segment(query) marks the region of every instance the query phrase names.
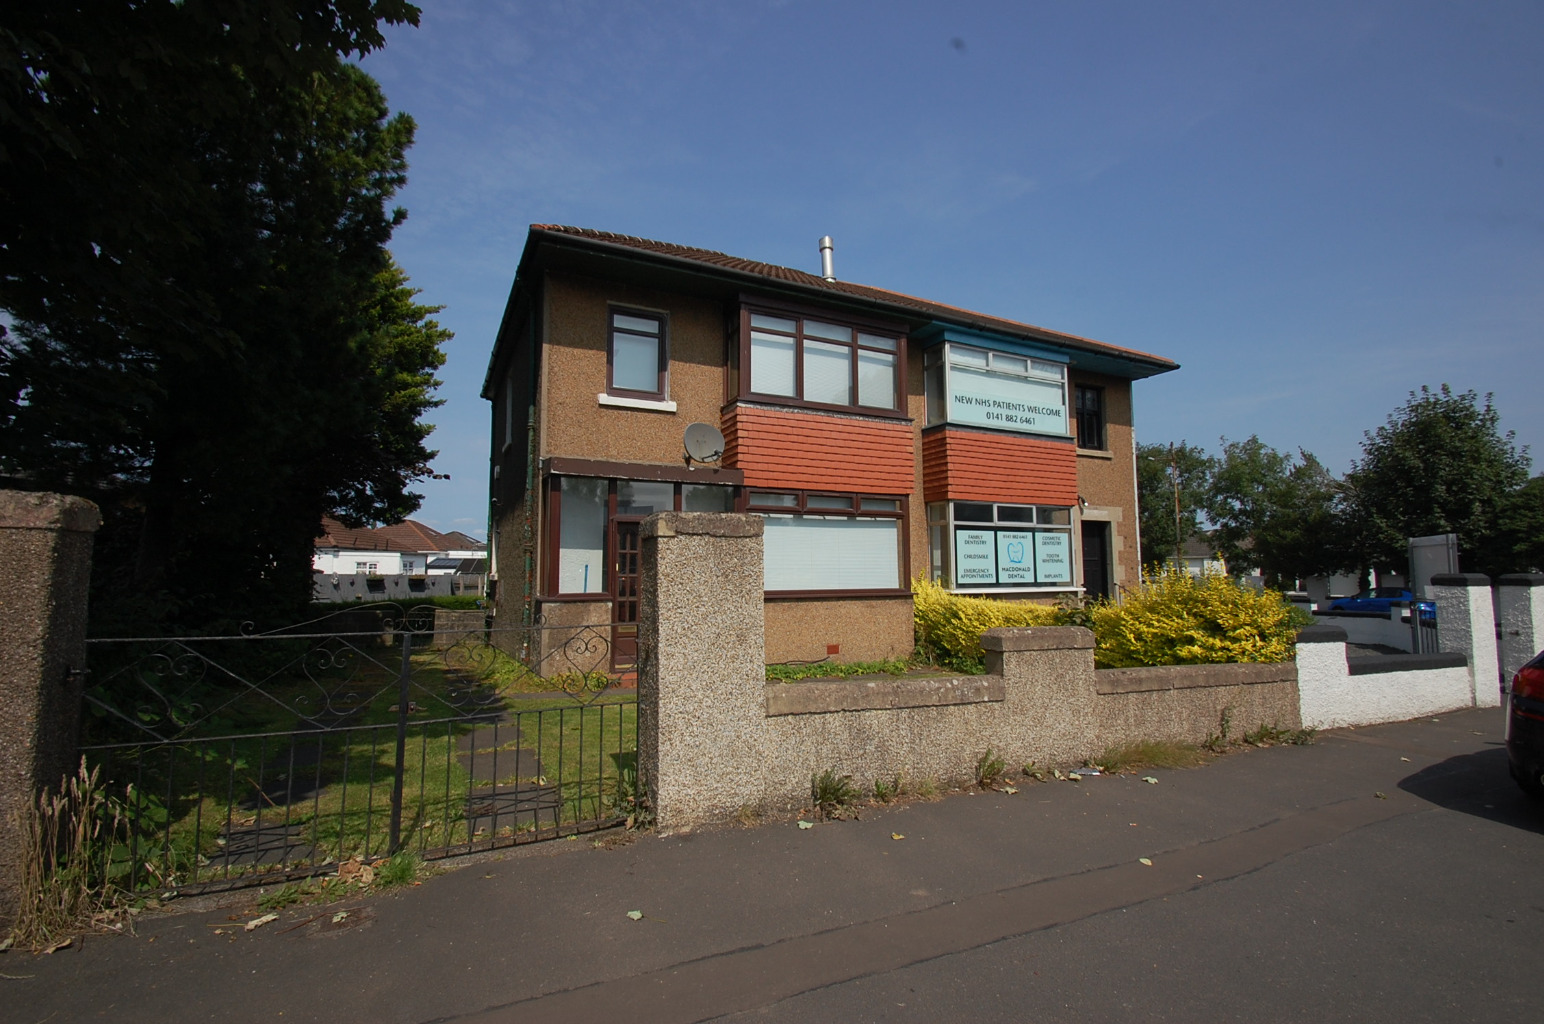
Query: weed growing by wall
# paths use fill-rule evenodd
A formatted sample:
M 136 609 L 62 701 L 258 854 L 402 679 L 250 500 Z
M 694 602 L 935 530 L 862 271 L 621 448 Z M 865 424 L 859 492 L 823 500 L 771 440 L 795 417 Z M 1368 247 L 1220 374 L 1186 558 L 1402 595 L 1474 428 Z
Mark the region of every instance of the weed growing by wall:
M 120 868 L 130 827 L 121 802 L 108 797 L 98 772 L 82 764 L 77 775 L 64 780 L 59 793 L 45 791 L 10 824 L 21 829 L 27 842 L 20 878 L 20 901 L 10 940 L 18 947 L 52 951 L 81 931 L 113 926 L 120 907 L 120 893 L 114 881 L 115 867 Z

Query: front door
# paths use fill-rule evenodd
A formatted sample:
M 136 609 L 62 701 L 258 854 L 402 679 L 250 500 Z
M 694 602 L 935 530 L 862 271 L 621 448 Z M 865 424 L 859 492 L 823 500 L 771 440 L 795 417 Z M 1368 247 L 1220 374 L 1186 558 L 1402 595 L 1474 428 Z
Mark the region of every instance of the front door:
M 1109 572 L 1109 549 L 1110 523 L 1084 519 L 1081 526 L 1083 581 L 1086 597 L 1091 600 L 1107 599 L 1110 595 Z
M 641 557 L 639 521 L 612 520 L 612 548 L 615 560 L 612 576 L 613 629 L 612 646 L 612 666 L 616 671 L 636 666 Z

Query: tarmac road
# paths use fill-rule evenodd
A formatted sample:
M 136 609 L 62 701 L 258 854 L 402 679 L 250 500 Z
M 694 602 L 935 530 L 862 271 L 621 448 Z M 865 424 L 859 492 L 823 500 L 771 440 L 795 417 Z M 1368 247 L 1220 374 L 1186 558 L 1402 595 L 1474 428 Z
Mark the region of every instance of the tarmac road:
M 1499 710 L 1321 735 L 1313 746 L 1245 750 L 1198 769 L 1095 778 L 877 809 L 860 820 L 799 829 L 791 821 L 643 839 L 613 850 L 567 841 L 468 866 L 403 892 L 321 908 L 292 907 L 259 931 L 213 934 L 237 909 L 143 921 L 136 937 L 94 938 L 48 957 L 2 955 L 0 1020 L 237 1021 L 1007 1021 L 1236 1020 L 1460 1021 L 1539 1019 L 1538 965 L 1544 950 L 1544 806 L 1525 799 L 1506 775 Z

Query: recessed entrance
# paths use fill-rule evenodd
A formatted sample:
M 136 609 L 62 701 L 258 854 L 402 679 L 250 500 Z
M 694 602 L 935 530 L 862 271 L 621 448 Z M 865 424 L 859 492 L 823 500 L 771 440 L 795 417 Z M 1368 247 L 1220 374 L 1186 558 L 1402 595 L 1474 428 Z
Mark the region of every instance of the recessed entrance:
M 1110 523 L 1084 519 L 1081 525 L 1083 584 L 1087 597 L 1091 599 L 1107 599 L 1110 595 L 1109 569 L 1110 565 Z

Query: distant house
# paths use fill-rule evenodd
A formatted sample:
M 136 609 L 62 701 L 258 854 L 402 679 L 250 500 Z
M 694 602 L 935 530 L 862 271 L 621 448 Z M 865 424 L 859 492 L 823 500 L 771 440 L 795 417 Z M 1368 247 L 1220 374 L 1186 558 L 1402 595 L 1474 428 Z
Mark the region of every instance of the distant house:
M 313 572 L 318 575 L 317 600 L 350 599 L 359 587 L 341 587 L 338 577 L 376 578 L 450 576 L 457 577 L 456 585 L 445 592 L 482 592 L 486 570 L 486 543 L 459 532 L 442 533 L 414 520 L 377 528 L 350 528 L 329 517 L 323 519 L 313 554 Z M 382 588 L 365 586 L 363 592 L 388 592 Z
M 1180 552 L 1181 560 L 1177 564 L 1174 552 L 1169 552 L 1164 561 L 1164 565 L 1171 566 L 1178 564 L 1193 576 L 1200 576 L 1207 573 L 1226 573 L 1227 569 L 1225 563 L 1206 540 L 1199 538 L 1191 538 L 1183 544 Z
M 442 533 L 414 520 L 377 528 L 349 528 L 329 517 L 324 517 L 321 532 L 316 541 L 313 565 L 315 571 L 338 574 L 401 575 L 423 575 L 431 572 L 429 562 L 436 560 L 480 559 L 486 557 L 486 544 L 459 532 Z M 439 570 L 454 571 L 453 566 Z

